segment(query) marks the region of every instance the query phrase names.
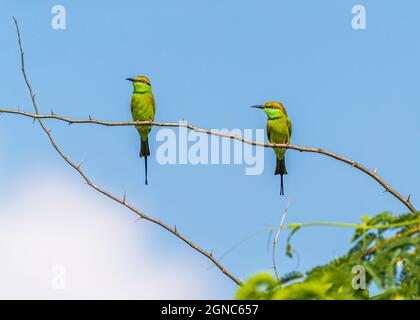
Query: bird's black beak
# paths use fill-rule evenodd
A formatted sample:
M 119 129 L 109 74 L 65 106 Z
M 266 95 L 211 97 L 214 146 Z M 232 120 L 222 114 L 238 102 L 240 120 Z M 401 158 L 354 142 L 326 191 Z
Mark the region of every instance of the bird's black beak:
M 126 80 L 133 82 L 134 82 L 134 79 L 132 78 L 126 78 Z
M 254 105 L 256 106 L 251 106 L 251 108 L 265 109 L 264 108 L 264 106 L 262 105 Z

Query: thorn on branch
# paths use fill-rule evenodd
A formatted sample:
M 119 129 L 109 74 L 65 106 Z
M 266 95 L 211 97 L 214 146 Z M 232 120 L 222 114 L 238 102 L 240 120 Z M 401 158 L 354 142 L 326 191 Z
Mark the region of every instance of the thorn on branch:
M 76 169 L 79 170 L 80 170 L 81 167 L 83 163 L 83 161 L 82 161 L 78 164 L 80 165 L 77 165 Z
M 408 194 L 407 201 L 408 202 L 410 203 L 411 194 Z
M 124 192 L 123 201 L 124 204 L 126 204 L 126 198 L 127 194 L 128 193 Z
M 135 220 L 135 224 L 136 223 L 143 219 L 143 218 L 144 217 L 140 216 Z
M 92 118 L 90 114 L 89 115 L 89 120 L 92 120 Z
M 51 115 L 55 115 L 52 109 L 51 110 Z
M 177 233 L 177 228 L 175 224 L 174 226 L 174 231 L 176 235 Z

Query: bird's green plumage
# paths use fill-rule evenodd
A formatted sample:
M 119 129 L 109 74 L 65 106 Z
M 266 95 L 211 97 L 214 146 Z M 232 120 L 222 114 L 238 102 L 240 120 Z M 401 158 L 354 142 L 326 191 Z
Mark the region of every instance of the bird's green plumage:
M 138 76 L 138 77 L 127 79 L 133 82 L 133 94 L 131 100 L 131 109 L 132 117 L 134 121 L 154 121 L 155 113 L 155 103 L 154 98 L 151 87 L 150 80 L 146 77 L 142 76 Z M 137 129 L 140 135 L 141 140 L 140 157 L 145 157 L 146 181 L 147 185 L 147 158 L 150 154 L 148 140 L 148 136 L 152 126 L 146 126 L 139 126 Z
M 270 143 L 290 143 L 291 131 L 291 123 L 289 118 L 286 113 L 279 109 L 264 109 L 264 110 L 268 116 L 267 127 L 267 133 Z M 287 149 L 275 148 L 274 151 L 278 160 L 283 160 L 286 150 Z
M 268 117 L 267 126 L 267 130 L 268 140 L 272 143 L 284 143 L 289 144 L 292 132 L 292 125 L 290 120 L 287 114 L 286 110 L 282 104 L 278 102 L 268 102 L 261 106 L 257 106 L 264 110 Z M 275 174 L 281 174 L 281 185 L 280 194 L 284 194 L 283 185 L 283 175 L 287 174 L 285 163 L 285 155 L 286 149 L 280 148 L 273 148 L 276 156 L 276 169 Z

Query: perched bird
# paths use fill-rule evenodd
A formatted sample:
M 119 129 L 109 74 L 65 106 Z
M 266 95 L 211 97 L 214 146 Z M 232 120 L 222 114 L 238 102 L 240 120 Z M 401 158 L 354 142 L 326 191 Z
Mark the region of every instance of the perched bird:
M 262 109 L 266 113 L 268 117 L 267 126 L 267 130 L 268 140 L 272 143 L 282 143 L 289 144 L 292 132 L 292 125 L 285 108 L 281 103 L 277 102 L 267 102 L 263 105 L 252 106 L 256 108 Z M 273 148 L 276 156 L 276 164 L 275 175 L 279 174 L 281 178 L 280 195 L 284 195 L 283 176 L 287 174 L 285 163 L 285 155 L 286 149 L 282 148 Z
M 150 80 L 144 76 L 138 76 L 134 78 L 127 78 L 126 80 L 133 82 L 133 94 L 131 100 L 131 107 L 132 117 L 134 121 L 154 121 L 155 113 L 155 104 L 154 97 L 152 92 Z M 141 144 L 140 151 L 140 157 L 145 157 L 145 184 L 148 185 L 147 176 L 147 158 L 150 154 L 148 139 L 148 135 L 152 127 L 148 125 L 144 125 L 137 127 L 137 129 L 140 135 Z

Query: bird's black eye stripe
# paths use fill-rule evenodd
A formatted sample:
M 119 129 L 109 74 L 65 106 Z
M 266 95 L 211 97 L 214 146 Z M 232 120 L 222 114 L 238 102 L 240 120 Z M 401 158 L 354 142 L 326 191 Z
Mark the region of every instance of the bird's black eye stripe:
M 150 86 L 150 83 L 145 80 L 135 80 L 135 82 L 139 82 L 144 83 Z

